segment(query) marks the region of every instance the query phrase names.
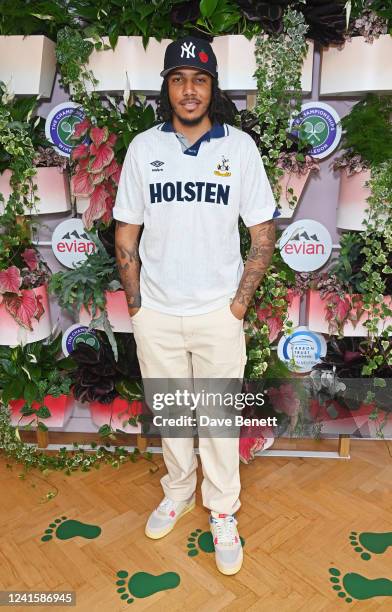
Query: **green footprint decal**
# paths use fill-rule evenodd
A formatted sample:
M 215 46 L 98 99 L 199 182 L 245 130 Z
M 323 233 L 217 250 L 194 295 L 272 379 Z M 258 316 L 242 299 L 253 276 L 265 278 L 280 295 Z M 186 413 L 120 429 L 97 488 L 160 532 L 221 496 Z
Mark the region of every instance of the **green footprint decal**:
M 379 533 L 373 532 L 361 532 L 358 537 L 358 532 L 352 531 L 350 536 L 350 542 L 356 552 L 361 553 L 360 557 L 364 560 L 369 560 L 372 556 L 368 553 L 381 554 L 385 552 L 389 546 L 392 546 L 392 532 L 383 532 Z M 365 549 L 370 552 L 364 552 Z
M 187 549 L 188 547 L 188 556 L 193 557 L 198 555 L 200 550 L 201 552 L 211 553 L 215 551 L 212 535 L 210 531 L 202 531 L 201 529 L 197 529 L 192 532 L 188 538 Z M 245 542 L 243 538 L 240 536 L 242 547 L 244 547 Z
M 329 568 L 330 580 L 333 584 L 332 588 L 337 592 L 338 597 L 343 598 L 349 603 L 353 601 L 353 599 L 362 600 L 368 599 L 379 596 L 392 596 L 392 581 L 385 578 L 369 579 L 356 573 L 347 573 L 341 579 L 341 572 L 336 568 Z
M 55 536 L 62 540 L 66 540 L 78 536 L 88 539 L 93 539 L 99 536 L 101 532 L 101 528 L 97 526 L 84 523 L 75 520 L 69 519 L 65 516 L 62 516 L 61 519 L 55 519 L 53 523 L 49 524 L 49 528 L 45 530 L 45 535 L 40 539 L 43 541 L 50 541 L 53 537 L 53 533 L 55 530 Z
M 129 575 L 126 570 L 119 570 L 116 575 L 121 579 L 115 583 L 120 587 L 116 590 L 120 595 L 121 599 L 131 603 L 134 601 L 133 597 L 144 598 L 161 591 L 176 588 L 180 583 L 180 576 L 174 572 L 168 572 L 155 576 L 146 572 L 138 572 L 134 574 L 128 579 Z

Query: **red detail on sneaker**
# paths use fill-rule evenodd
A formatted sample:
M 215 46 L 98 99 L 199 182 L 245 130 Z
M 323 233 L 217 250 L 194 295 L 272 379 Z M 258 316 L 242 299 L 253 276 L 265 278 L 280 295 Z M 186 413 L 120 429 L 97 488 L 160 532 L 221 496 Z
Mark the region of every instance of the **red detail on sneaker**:
M 228 515 L 226 514 L 219 514 L 218 517 L 220 518 L 224 518 Z
M 169 514 L 169 517 L 170 515 L 173 519 L 174 518 L 176 513 L 175 512 L 173 509 Z
M 235 543 L 238 543 L 238 539 L 236 535 L 235 538 Z
M 215 537 L 214 542 L 214 544 L 218 544 L 218 539 L 219 538 Z

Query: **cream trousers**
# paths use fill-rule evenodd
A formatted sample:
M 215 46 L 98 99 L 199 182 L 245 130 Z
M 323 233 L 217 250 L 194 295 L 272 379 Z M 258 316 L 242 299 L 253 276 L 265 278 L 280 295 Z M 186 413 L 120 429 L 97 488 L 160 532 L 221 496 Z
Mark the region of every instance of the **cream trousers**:
M 243 321 L 232 315 L 229 302 L 224 307 L 205 314 L 190 316 L 180 316 L 170 315 L 153 310 L 142 305 L 132 320 L 138 358 L 145 389 L 148 379 L 166 378 L 195 379 L 203 378 L 242 379 L 246 362 L 246 348 Z M 202 466 L 203 478 L 201 489 L 204 506 L 215 512 L 232 514 L 240 508 L 239 438 L 200 437 L 199 450 Z M 195 491 L 197 462 L 193 438 L 174 438 L 162 437 L 163 458 L 168 472 L 160 481 L 165 495 L 175 501 L 187 500 Z

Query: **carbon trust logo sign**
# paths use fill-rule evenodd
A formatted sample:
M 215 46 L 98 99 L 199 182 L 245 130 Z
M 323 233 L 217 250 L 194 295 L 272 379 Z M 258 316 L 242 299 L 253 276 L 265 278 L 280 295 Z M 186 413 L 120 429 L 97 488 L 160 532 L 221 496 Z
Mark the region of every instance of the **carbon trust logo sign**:
M 52 235 L 52 249 L 57 259 L 65 266 L 73 269 L 76 264 L 84 260 L 88 254 L 95 251 L 95 246 L 94 242 L 90 240 L 84 229 L 81 219 L 73 218 L 64 221 L 56 227 Z
M 309 152 L 309 154 L 319 159 L 325 158 L 335 150 L 340 142 L 342 130 L 340 122 L 340 118 L 336 111 L 329 105 L 322 102 L 314 101 L 302 105 L 300 114 L 295 119 L 290 121 L 290 131 L 295 135 L 299 134 L 311 144 L 312 148 Z
M 331 237 L 327 229 L 320 223 L 310 219 L 301 219 L 290 225 L 285 229 L 281 236 L 279 243 L 280 252 L 284 261 L 293 269 L 297 271 L 310 271 L 315 270 L 323 266 L 329 258 L 332 250 L 332 242 Z
M 310 372 L 315 364 L 320 362 L 321 358 L 326 355 L 327 348 L 325 339 L 322 335 L 309 330 L 306 326 L 297 327 L 289 336 L 282 336 L 278 344 L 277 350 L 279 359 L 285 363 L 291 371 L 303 373 Z
M 45 129 L 46 138 L 53 143 L 56 151 L 62 156 L 69 157 L 74 147 L 79 143 L 72 139 L 75 127 L 79 123 L 84 120 L 85 116 L 84 112 L 80 106 L 72 102 L 66 102 L 56 106 L 49 114 L 46 120 Z M 83 142 L 87 142 L 88 138 L 86 137 Z

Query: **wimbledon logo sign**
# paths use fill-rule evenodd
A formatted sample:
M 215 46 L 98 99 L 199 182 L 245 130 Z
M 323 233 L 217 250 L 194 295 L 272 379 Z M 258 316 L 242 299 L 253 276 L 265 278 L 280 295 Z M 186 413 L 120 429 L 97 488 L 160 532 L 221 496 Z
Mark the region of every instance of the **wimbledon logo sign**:
M 81 142 L 72 139 L 75 127 L 79 123 L 84 120 L 85 116 L 84 112 L 80 106 L 72 102 L 66 102 L 58 105 L 50 112 L 46 120 L 45 127 L 45 134 L 47 139 L 52 142 L 56 151 L 62 156 L 69 157 L 72 151 Z M 87 136 L 82 142 L 89 142 Z
M 300 271 L 310 271 L 315 270 L 323 266 L 329 258 L 332 250 L 332 242 L 331 237 L 327 229 L 319 222 L 309 219 L 301 219 L 290 225 L 284 230 L 279 241 L 279 247 L 283 259 L 293 270 Z
M 296 135 L 300 134 L 313 147 L 307 153 L 318 159 L 325 158 L 335 150 L 340 142 L 342 130 L 340 122 L 340 118 L 336 111 L 329 105 L 325 103 L 317 101 L 313 101 L 302 105 L 300 114 L 295 119 L 290 121 L 290 130 L 292 134 Z
M 81 219 L 73 218 L 64 221 L 56 227 L 52 235 L 52 249 L 57 259 L 65 266 L 69 268 L 74 268 L 75 264 L 79 263 L 85 259 L 86 255 L 95 251 L 95 244 L 91 241 L 86 233 Z

